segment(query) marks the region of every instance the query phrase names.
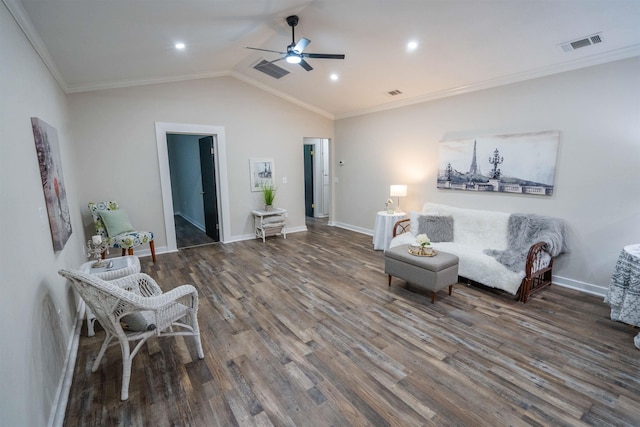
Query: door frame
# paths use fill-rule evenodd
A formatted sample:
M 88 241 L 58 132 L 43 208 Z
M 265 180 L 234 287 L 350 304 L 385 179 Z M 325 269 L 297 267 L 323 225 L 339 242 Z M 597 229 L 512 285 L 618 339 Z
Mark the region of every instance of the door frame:
M 322 218 L 331 217 L 331 212 L 333 203 L 331 203 L 332 196 L 331 173 L 331 149 L 332 139 L 327 137 L 303 137 L 303 155 L 305 145 L 312 145 L 315 153 L 313 157 L 313 195 L 315 207 L 314 210 L 314 218 Z M 324 164 L 326 156 L 327 169 L 328 189 L 326 197 L 323 195 L 324 191 L 324 178 L 323 173 L 325 170 Z M 322 206 L 322 213 L 318 215 L 318 202 L 321 200 Z M 327 141 L 327 151 L 325 154 L 322 147 L 323 141 Z M 303 181 L 303 189 L 305 184 Z
M 193 135 L 214 136 L 214 143 L 216 167 L 216 178 L 220 225 L 220 242 L 225 243 L 231 238 L 228 174 L 226 147 L 225 130 L 223 126 L 200 125 L 194 124 L 177 123 L 155 122 L 156 138 L 159 166 L 163 209 L 168 252 L 177 252 L 177 247 L 172 194 L 168 155 L 167 134 L 188 134 Z

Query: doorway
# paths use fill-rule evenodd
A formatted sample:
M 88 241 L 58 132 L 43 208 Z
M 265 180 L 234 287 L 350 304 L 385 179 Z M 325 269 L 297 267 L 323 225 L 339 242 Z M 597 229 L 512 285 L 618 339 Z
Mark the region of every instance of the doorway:
M 329 216 L 330 207 L 329 188 L 329 139 L 323 138 L 304 138 L 303 144 L 304 170 L 305 208 L 305 217 L 324 218 Z
M 217 126 L 155 122 L 162 195 L 162 202 L 165 221 L 165 227 L 167 244 L 166 252 L 177 252 L 176 230 L 177 226 L 175 212 L 182 213 L 183 206 L 190 206 L 189 203 L 182 205 L 178 202 L 174 211 L 174 189 L 177 183 L 172 180 L 169 159 L 169 135 L 173 134 L 184 137 L 191 136 L 194 141 L 191 150 L 192 159 L 189 165 L 199 165 L 201 170 L 199 155 L 200 145 L 198 140 L 208 136 L 212 137 L 212 143 L 214 153 L 211 159 L 213 179 L 215 183 L 218 226 L 218 241 L 224 242 L 231 240 L 230 214 L 225 134 L 224 127 Z M 188 199 L 196 202 L 200 200 L 200 209 L 184 208 L 189 212 L 200 212 L 201 233 L 206 235 L 206 224 L 204 218 L 204 202 L 202 186 L 202 175 L 199 171 L 196 176 L 190 178 L 190 183 L 188 187 Z
M 215 171 L 215 163 L 214 136 L 208 135 L 167 134 L 167 146 L 170 174 L 177 248 L 182 248 L 214 243 L 219 241 L 219 223 Z

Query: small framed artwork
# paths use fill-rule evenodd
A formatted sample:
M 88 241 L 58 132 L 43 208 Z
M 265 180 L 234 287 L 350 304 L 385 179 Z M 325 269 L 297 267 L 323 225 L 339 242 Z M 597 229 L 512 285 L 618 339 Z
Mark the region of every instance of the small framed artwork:
M 270 158 L 250 158 L 250 183 L 252 192 L 256 192 L 261 191 L 262 186 L 266 184 L 275 185 L 274 159 Z

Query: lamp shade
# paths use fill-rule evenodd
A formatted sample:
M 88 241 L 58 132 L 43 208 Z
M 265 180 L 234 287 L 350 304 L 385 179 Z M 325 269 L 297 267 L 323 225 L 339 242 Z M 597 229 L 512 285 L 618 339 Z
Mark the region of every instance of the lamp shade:
M 390 196 L 395 197 L 405 197 L 407 194 L 407 185 L 391 185 L 390 188 Z

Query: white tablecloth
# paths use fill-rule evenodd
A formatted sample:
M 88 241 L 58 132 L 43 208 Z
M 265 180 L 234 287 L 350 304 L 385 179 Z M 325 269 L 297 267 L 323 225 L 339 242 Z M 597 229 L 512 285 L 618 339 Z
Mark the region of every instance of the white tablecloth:
M 611 319 L 640 327 L 640 244 L 636 244 L 624 247 L 620 254 L 604 301 L 610 304 L 611 308 Z M 640 348 L 640 333 L 634 339 L 635 346 Z
M 396 222 L 407 217 L 406 213 L 402 212 L 397 212 L 389 214 L 385 211 L 381 211 L 377 213 L 375 221 L 373 238 L 374 250 L 382 250 L 386 251 L 389 247 L 390 242 L 393 237 L 393 228 Z

